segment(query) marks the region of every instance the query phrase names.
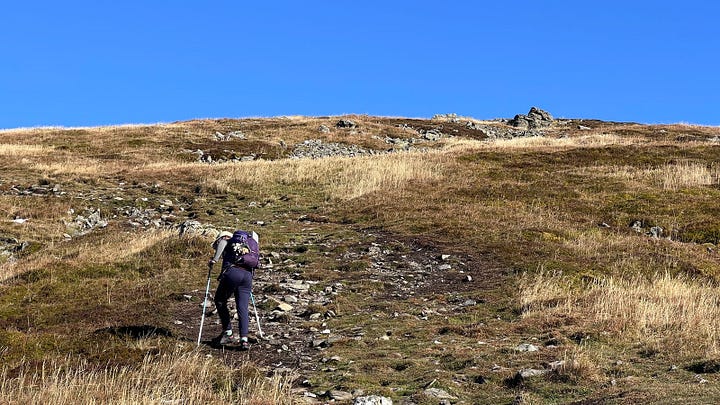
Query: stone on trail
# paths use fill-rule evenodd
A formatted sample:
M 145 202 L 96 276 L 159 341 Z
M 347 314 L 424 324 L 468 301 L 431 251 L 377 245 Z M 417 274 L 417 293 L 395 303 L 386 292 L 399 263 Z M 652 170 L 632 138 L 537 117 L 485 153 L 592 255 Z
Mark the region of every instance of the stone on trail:
M 533 377 L 540 376 L 544 375 L 548 373 L 548 370 L 530 369 L 521 369 L 517 374 L 521 379 L 525 379 Z
M 351 393 L 339 390 L 331 390 L 327 392 L 327 396 L 331 399 L 337 401 L 349 401 L 353 399 L 352 395 Z
M 439 399 L 457 399 L 446 391 L 442 389 L 438 388 L 429 388 L 425 390 L 424 389 L 424 394 L 429 397 L 431 397 Z
M 536 346 L 531 344 L 524 343 L 526 344 L 521 344 L 515 347 L 515 350 L 521 352 L 534 352 L 539 350 L 540 349 Z
M 359 397 L 354 400 L 353 405 L 394 405 L 390 398 L 374 395 Z

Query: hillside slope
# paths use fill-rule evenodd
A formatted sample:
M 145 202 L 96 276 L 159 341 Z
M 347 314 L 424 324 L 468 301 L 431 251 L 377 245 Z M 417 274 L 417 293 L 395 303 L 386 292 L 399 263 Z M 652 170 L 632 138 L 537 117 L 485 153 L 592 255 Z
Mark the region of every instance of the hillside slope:
M 41 398 L 21 386 L 45 385 L 44 399 L 54 398 L 47 381 L 35 380 L 44 366 L 62 372 L 80 362 L 91 371 L 166 367 L 166 356 L 186 356 L 195 349 L 212 239 L 219 230 L 250 229 L 260 234 L 264 266 L 256 273 L 254 290 L 264 339 L 252 319 L 253 344 L 250 351 L 221 350 L 209 342 L 221 331 L 215 314 L 208 316 L 199 353 L 210 355 L 227 374 L 203 388 L 211 402 L 244 401 L 262 394 L 240 394 L 216 381 L 248 379 L 247 364 L 253 364 L 259 375 L 284 375 L 293 385 L 279 388 L 286 403 L 347 402 L 353 397 L 378 394 L 400 403 L 565 403 L 712 402 L 718 399 L 718 277 L 720 128 L 683 125 L 647 125 L 553 118 L 532 111 L 513 120 L 484 121 L 447 115 L 430 120 L 363 116 L 200 120 L 168 124 L 93 128 L 42 128 L 0 131 L 0 354 L 5 378 L 0 403 Z M 192 401 L 188 390 L 148 399 Z

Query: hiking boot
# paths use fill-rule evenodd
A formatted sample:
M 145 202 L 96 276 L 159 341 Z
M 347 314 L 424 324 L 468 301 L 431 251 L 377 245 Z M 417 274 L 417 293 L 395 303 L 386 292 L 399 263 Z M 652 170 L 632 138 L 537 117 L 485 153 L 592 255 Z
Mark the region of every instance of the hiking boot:
M 240 349 L 243 350 L 249 350 L 249 348 L 250 346 L 248 341 L 246 340 L 241 340 L 240 343 Z
M 238 337 L 233 334 L 229 334 L 229 336 L 227 333 L 223 332 L 220 338 L 219 343 L 221 345 L 237 344 L 240 340 L 239 337 Z

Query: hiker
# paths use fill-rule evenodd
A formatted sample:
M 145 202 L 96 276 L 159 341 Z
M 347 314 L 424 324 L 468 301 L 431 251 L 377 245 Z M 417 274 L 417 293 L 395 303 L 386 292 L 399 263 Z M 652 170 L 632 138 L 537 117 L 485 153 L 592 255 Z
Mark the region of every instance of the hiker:
M 258 266 L 258 245 L 249 233 L 239 230 L 233 233 L 225 231 L 221 232 L 213 244 L 215 253 L 208 263 L 211 268 L 222 257 L 222 268 L 218 278 L 219 284 L 214 297 L 214 301 L 220 318 L 223 330 L 219 338 L 219 345 L 240 343 L 242 349 L 249 349 L 248 335 L 249 323 L 248 308 L 252 286 L 253 271 Z M 234 294 L 239 322 L 239 338 L 233 333 L 227 301 Z

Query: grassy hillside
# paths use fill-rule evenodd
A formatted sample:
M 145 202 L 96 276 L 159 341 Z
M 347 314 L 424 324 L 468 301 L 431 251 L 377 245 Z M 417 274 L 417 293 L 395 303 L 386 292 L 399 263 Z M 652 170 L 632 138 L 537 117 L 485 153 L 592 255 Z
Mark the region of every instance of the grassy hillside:
M 448 116 L 428 120 L 362 116 L 191 121 L 159 125 L 89 128 L 43 128 L 0 131 L 0 402 L 295 403 L 349 402 L 352 396 L 383 395 L 398 403 L 711 403 L 719 401 L 720 341 L 719 330 L 720 128 L 685 125 L 647 125 L 580 120 L 555 120 L 549 127 L 532 131 L 515 130 L 503 121 L 484 121 Z M 195 349 L 211 245 L 215 232 L 240 228 L 260 233 L 264 267 L 256 273 L 254 292 L 265 337 L 254 336 L 251 351 L 218 350 L 207 342 L 221 331 L 215 314 L 208 317 L 200 348 Z M 281 301 L 293 308 L 277 309 Z M 350 119 L 355 125 L 336 125 Z

